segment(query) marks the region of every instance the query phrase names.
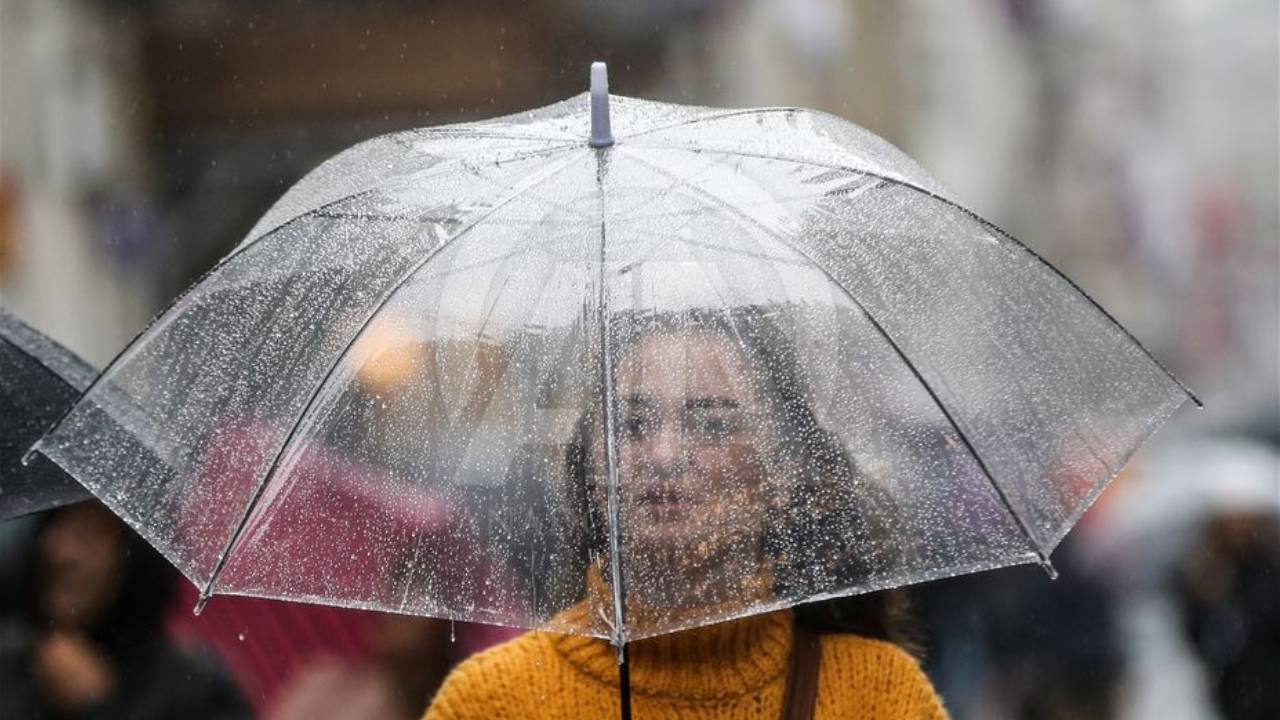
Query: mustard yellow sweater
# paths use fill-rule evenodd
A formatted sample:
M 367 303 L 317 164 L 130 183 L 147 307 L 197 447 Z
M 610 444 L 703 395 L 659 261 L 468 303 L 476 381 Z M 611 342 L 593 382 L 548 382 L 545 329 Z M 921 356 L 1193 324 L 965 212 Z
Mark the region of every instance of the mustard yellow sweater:
M 633 715 L 637 720 L 650 718 L 776 720 L 780 715 L 793 631 L 792 612 L 782 611 L 639 641 L 629 645 Z M 603 640 L 532 631 L 462 662 L 447 679 L 426 714 L 426 720 L 571 720 L 619 717 L 618 673 L 614 648 Z M 893 644 L 852 635 L 824 635 L 821 639 L 821 661 L 815 719 L 944 719 L 948 717 L 935 691 L 913 658 Z

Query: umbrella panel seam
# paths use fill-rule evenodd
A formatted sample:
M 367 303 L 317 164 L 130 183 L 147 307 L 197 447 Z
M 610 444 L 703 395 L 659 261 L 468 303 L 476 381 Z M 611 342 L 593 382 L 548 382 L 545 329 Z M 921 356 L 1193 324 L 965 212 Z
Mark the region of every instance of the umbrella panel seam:
M 562 163 L 542 173 L 536 178 L 527 182 L 489 210 L 440 244 L 407 271 L 388 289 L 344 348 L 337 355 L 333 363 L 312 392 L 298 417 L 278 449 L 266 472 L 258 483 L 254 496 L 246 507 L 237 528 L 228 540 L 208 580 L 201 589 L 201 606 L 213 593 L 215 583 L 258 505 L 259 500 L 282 459 L 286 454 L 297 432 L 308 418 L 316 402 L 323 394 L 325 386 L 372 321 L 386 305 L 421 269 L 425 267 L 446 248 L 469 233 L 502 208 L 520 197 L 535 184 L 569 167 L 576 156 L 570 155 Z
M 610 545 L 610 566 L 613 583 L 612 596 L 614 604 L 612 640 L 618 649 L 619 664 L 625 659 L 626 630 L 625 595 L 622 573 L 620 517 L 621 504 L 614 432 L 615 414 L 613 391 L 614 371 L 610 354 L 608 292 L 606 277 L 607 214 L 604 181 L 608 167 L 607 162 L 611 155 L 607 148 L 596 149 L 597 172 L 596 176 L 599 195 L 600 227 L 600 238 L 597 307 L 597 324 L 600 334 L 600 368 L 602 384 L 603 441 L 605 454 Z
M 418 171 L 423 175 L 406 174 L 395 181 L 388 181 L 386 185 L 393 185 L 397 182 L 419 183 L 423 180 L 446 174 L 469 162 L 474 163 L 481 161 L 498 163 L 515 162 L 537 157 L 544 154 L 553 154 L 561 151 L 573 149 L 577 145 L 561 144 L 541 148 L 534 150 L 526 150 L 503 156 L 478 159 L 473 157 L 458 157 L 446 160 Z M 226 262 L 268 236 L 281 230 L 297 221 L 320 213 L 324 210 L 345 202 L 373 193 L 383 188 L 381 183 L 374 186 L 350 193 L 303 211 L 252 237 L 248 238 L 219 263 Z
M 783 162 L 842 171 L 870 176 L 923 194 L 962 212 L 979 224 L 993 231 L 1011 243 L 1016 248 L 1032 257 L 1087 301 L 1117 329 L 1142 350 L 1147 357 L 1171 380 L 1182 390 L 1197 407 L 1205 407 L 1197 395 L 1169 370 L 1139 341 L 1092 297 L 1056 267 L 1011 234 L 961 203 L 907 180 L 869 170 L 799 158 L 768 155 L 735 150 L 702 148 L 694 149 L 671 145 L 654 145 L 655 150 L 710 153 Z
M 136 335 L 127 344 L 85 388 L 79 401 L 69 407 L 45 435 L 55 434 L 58 428 L 90 394 L 96 390 L 100 382 L 109 375 L 129 357 L 133 354 L 140 342 L 198 288 L 253 246 L 302 218 L 317 210 L 373 192 L 377 188 L 370 188 L 339 199 L 298 215 L 264 233 L 242 243 L 217 262 L 186 289 L 173 298 L 165 308 L 150 319 L 144 328 Z M 565 145 L 530 153 L 526 157 L 535 157 L 541 153 L 573 150 L 577 145 Z M 43 442 L 44 436 L 27 452 L 36 452 Z
M 809 260 L 813 267 L 824 274 L 832 284 L 847 296 L 859 309 L 890 346 L 921 384 L 956 432 L 963 443 L 985 474 L 1008 511 L 1013 517 L 1036 553 L 1047 563 L 1047 557 L 1022 517 L 1011 505 L 1003 489 L 993 476 L 990 469 L 937 393 L 924 377 L 919 369 L 907 356 L 904 351 L 881 324 L 860 301 L 821 264 L 759 221 L 744 213 L 739 212 L 733 205 L 703 188 L 689 184 L 689 188 L 715 204 L 744 219 L 772 238 Z M 677 182 L 683 182 L 664 169 L 632 154 L 631 158 L 668 177 Z

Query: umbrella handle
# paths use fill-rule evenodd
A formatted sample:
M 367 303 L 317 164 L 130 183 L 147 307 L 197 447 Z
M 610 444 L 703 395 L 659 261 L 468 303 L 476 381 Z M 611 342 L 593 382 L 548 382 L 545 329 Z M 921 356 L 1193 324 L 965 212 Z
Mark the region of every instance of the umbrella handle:
M 610 123 L 607 67 L 606 63 L 597 61 L 592 63 L 590 73 L 590 93 L 591 129 L 589 145 L 595 148 L 605 148 L 615 143 L 611 132 Z
M 627 648 L 625 642 L 619 649 L 619 686 L 620 694 L 621 720 L 631 720 L 631 711 L 629 671 L 629 666 Z

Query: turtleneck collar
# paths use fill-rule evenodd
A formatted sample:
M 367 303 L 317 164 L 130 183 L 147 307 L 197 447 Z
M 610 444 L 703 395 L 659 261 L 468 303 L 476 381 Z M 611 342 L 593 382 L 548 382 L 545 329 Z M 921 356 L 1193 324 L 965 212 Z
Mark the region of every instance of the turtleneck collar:
M 790 650 L 793 628 L 793 612 L 786 610 L 649 637 L 627 645 L 632 693 L 696 700 L 722 699 L 753 692 L 784 674 Z M 640 628 L 654 624 L 693 626 L 698 618 L 723 617 L 744 608 L 753 599 L 764 599 L 772 585 L 771 574 L 767 570 L 742 580 L 732 604 L 679 609 L 649 607 L 639 597 L 628 603 L 631 622 Z M 617 648 L 603 640 L 579 636 L 553 635 L 552 645 L 565 659 L 596 681 L 618 686 Z M 600 604 L 584 601 L 560 614 L 558 626 L 586 627 L 590 608 Z M 602 600 L 611 594 L 599 567 L 592 566 L 586 575 L 588 594 Z
M 721 700 L 754 692 L 785 674 L 792 640 L 792 611 L 784 610 L 639 640 L 627 645 L 632 693 L 692 700 Z M 548 635 L 553 648 L 570 663 L 598 682 L 617 687 L 619 679 L 615 647 L 601 639 L 562 635 Z

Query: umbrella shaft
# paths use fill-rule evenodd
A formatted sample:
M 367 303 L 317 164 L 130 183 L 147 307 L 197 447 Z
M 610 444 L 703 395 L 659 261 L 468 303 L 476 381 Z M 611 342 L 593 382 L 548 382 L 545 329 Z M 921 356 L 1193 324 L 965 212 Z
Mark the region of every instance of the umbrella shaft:
M 629 671 L 629 663 L 627 657 L 627 647 L 624 645 L 620 647 L 619 679 L 620 685 L 620 698 L 621 716 L 622 720 L 631 720 L 631 713 Z

